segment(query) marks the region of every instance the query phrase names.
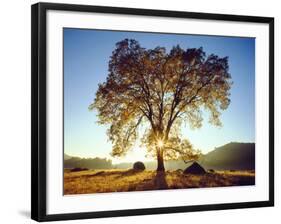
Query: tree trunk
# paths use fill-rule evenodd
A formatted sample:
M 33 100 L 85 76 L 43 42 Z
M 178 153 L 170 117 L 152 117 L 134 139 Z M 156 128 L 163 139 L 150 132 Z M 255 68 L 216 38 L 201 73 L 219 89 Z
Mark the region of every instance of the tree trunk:
M 165 171 L 163 156 L 163 151 L 161 149 L 157 149 L 157 164 L 158 162 L 157 167 L 157 171 Z

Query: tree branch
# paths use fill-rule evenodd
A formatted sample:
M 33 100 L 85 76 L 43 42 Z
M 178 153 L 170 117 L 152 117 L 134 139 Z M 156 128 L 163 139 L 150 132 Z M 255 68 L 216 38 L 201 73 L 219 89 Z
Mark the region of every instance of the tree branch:
M 131 138 L 131 136 L 136 130 L 139 125 L 140 125 L 144 115 L 142 116 L 138 119 L 137 123 L 128 130 L 126 134 L 127 136 L 126 140 L 128 143 L 130 136 Z M 129 130 L 129 134 L 128 132 Z
M 208 79 L 206 83 L 202 84 L 200 88 L 198 88 L 195 94 L 184 104 L 180 107 L 178 111 L 177 111 L 172 119 L 171 123 L 173 123 L 178 116 L 181 111 L 188 105 L 194 101 L 192 100 L 195 100 L 199 93 L 203 88 L 209 84 L 210 84 L 211 80 L 213 79 L 215 75 L 214 75 Z
M 181 155 L 182 160 L 187 164 L 187 163 L 195 161 L 195 159 L 186 160 L 183 154 L 184 154 L 183 151 L 180 150 L 176 148 L 171 147 L 167 147 L 164 149 L 171 149 L 177 152 Z

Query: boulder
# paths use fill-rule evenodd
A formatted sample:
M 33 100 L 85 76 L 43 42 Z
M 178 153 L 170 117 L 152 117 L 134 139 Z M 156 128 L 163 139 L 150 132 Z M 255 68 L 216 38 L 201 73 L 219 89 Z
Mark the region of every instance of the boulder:
M 184 174 L 205 174 L 206 172 L 204 168 L 199 164 L 196 162 L 193 163 L 193 164 L 188 167 L 184 170 Z
M 138 161 L 133 164 L 133 169 L 136 170 L 141 171 L 145 170 L 145 166 L 143 162 Z

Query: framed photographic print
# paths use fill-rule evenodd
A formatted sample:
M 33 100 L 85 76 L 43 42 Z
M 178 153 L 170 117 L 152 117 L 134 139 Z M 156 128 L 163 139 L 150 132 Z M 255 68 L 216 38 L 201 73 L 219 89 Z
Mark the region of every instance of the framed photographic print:
M 44 3 L 39 3 L 32 6 L 32 218 L 38 221 L 45 221 L 152 214 L 274 206 L 274 18 L 141 9 Z

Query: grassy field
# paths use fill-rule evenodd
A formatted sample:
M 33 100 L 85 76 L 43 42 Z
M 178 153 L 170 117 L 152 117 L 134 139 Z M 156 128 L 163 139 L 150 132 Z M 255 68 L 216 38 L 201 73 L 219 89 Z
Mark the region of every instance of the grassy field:
M 64 195 L 113 192 L 141 191 L 148 190 L 171 189 L 196 188 L 209 187 L 235 186 L 248 185 L 255 185 L 255 173 L 252 171 L 217 171 L 201 175 L 182 174 L 182 171 L 168 171 L 164 172 L 148 171 L 120 170 L 90 170 L 75 172 L 71 172 L 67 169 L 64 170 Z

